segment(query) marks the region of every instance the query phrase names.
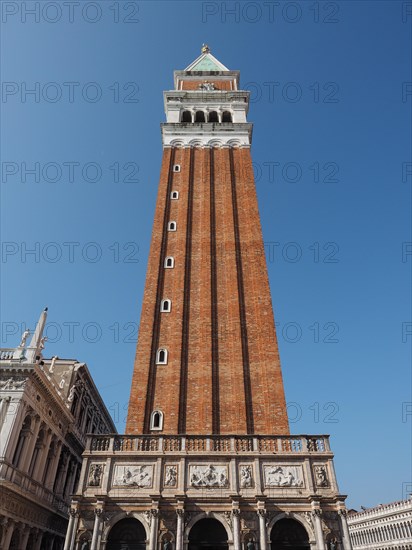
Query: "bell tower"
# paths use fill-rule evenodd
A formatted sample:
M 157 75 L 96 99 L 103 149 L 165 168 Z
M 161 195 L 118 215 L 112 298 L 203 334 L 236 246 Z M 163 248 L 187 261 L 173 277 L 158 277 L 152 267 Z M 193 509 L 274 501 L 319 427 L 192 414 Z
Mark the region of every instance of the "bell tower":
M 214 57 L 207 46 L 203 46 L 201 55 L 183 71 L 174 72 L 174 90 L 163 92 L 167 123 L 162 124 L 163 158 L 143 303 L 126 430 L 128 434 L 148 434 L 152 432 L 171 434 L 288 434 L 288 424 L 282 378 L 250 151 L 253 125 L 248 122 L 249 92 L 240 89 L 238 71 L 231 71 Z
M 174 89 L 163 94 L 167 121 L 162 125 L 163 155 L 125 435 L 98 434 L 88 437 L 79 485 L 71 506 L 71 521 L 63 550 L 78 550 L 86 540 L 91 550 L 321 550 L 352 550 L 346 518 L 345 496 L 339 493 L 328 435 L 290 435 L 250 151 L 253 124 L 248 122 L 249 93 L 240 89 L 238 72 L 227 69 L 204 45 L 201 55 L 183 71 L 174 72 Z

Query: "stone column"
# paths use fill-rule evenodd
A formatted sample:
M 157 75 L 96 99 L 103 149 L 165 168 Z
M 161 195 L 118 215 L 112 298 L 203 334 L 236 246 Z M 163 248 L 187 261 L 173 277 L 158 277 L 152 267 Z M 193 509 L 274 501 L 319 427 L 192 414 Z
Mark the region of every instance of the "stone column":
M 40 429 L 41 424 L 41 420 L 39 416 L 36 416 L 34 420 L 34 425 L 31 431 L 31 437 L 29 441 L 26 445 L 28 446 L 24 451 L 24 458 L 21 464 L 20 468 L 23 472 L 27 472 L 28 469 L 33 456 L 34 447 L 35 447 Z
M 72 474 L 69 482 L 68 484 L 67 493 L 68 497 L 69 496 L 73 494 L 75 489 L 75 482 L 77 473 L 79 466 L 77 462 L 73 464 Z
M 51 463 L 49 468 L 49 472 L 47 472 L 46 478 L 44 483 L 45 487 L 52 491 L 54 486 L 57 468 L 59 463 L 62 446 L 62 442 L 57 439 L 55 448 L 54 457 Z
M 63 453 L 62 466 L 61 470 L 58 472 L 59 478 L 59 480 L 56 486 L 55 493 L 59 495 L 62 495 L 68 467 L 69 467 L 69 452 L 65 449 L 61 451 Z
M 63 550 L 70 550 L 71 545 L 71 541 L 73 533 L 73 528 L 74 528 L 76 512 L 74 509 L 70 509 L 69 517 L 69 521 Z
M 101 508 L 96 508 L 95 511 L 95 518 L 92 539 L 91 546 L 90 550 L 98 550 L 98 541 L 100 533 L 100 529 L 102 521 L 103 509 Z
M 74 520 L 69 550 L 73 550 L 75 547 L 77 531 L 80 517 L 80 513 L 77 511 L 75 511 Z
M 40 550 L 43 534 L 43 532 L 39 530 L 38 530 L 36 535 L 36 539 L 33 548 L 33 550 Z
M 352 550 L 352 546 L 347 522 L 346 515 L 347 514 L 345 509 L 341 509 L 340 511 L 339 509 L 339 515 L 342 531 L 343 536 L 342 541 L 344 550 Z
M 15 452 L 17 443 L 19 439 L 24 420 L 27 414 L 28 410 L 26 403 L 21 400 L 18 402 L 13 400 L 9 405 L 2 430 L 2 436 L 0 439 L 0 451 L 2 457 L 3 455 L 7 461 L 11 462 Z
M 69 461 L 69 465 L 65 482 L 63 487 L 63 491 L 62 496 L 63 494 L 63 499 L 67 499 L 70 493 L 70 488 L 71 482 L 73 475 L 74 465 L 74 460 L 72 460 L 72 456 Z
M 241 550 L 240 531 L 240 509 L 236 508 L 232 510 L 232 514 L 233 536 L 233 544 L 234 550 Z
M 4 532 L 2 544 L 2 549 L 5 550 L 9 550 L 9 547 L 14 530 L 15 524 L 13 520 L 9 519 L 7 521 L 6 519 L 6 524 L 4 527 Z
M 0 406 L 0 429 L 1 429 L 5 418 L 8 411 L 8 409 L 11 398 L 10 396 L 6 396 L 1 399 Z
M 20 536 L 20 543 L 19 550 L 26 550 L 27 543 L 30 533 L 30 529 L 27 525 L 24 529 L 22 529 Z
M 317 550 L 325 550 L 325 545 L 322 527 L 321 516 L 321 510 L 319 509 L 314 509 L 312 512 L 312 516 L 314 525 L 316 542 Z
M 149 550 L 157 550 L 157 542 L 158 520 L 158 516 L 159 512 L 158 509 L 151 509 L 150 512 L 150 533 L 149 546 Z
M 184 520 L 184 510 L 182 509 L 178 509 L 176 510 L 177 516 L 177 521 L 176 542 L 176 549 L 174 550 L 183 550 L 183 542 Z
M 52 437 L 53 435 L 50 429 L 47 433 L 45 442 L 39 454 L 35 468 L 32 475 L 33 479 L 41 481 L 47 458 L 51 442 Z
M 259 544 L 260 550 L 267 550 L 267 542 L 266 521 L 266 510 L 264 509 L 258 509 L 257 512 L 259 520 Z

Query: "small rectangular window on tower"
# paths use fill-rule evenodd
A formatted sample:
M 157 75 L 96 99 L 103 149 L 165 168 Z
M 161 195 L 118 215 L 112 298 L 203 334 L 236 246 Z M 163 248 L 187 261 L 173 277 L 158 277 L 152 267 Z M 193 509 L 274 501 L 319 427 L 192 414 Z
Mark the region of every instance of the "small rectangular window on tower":
M 181 166 L 179 164 L 175 164 L 174 166 L 173 164 L 173 172 L 180 172 L 181 170 Z

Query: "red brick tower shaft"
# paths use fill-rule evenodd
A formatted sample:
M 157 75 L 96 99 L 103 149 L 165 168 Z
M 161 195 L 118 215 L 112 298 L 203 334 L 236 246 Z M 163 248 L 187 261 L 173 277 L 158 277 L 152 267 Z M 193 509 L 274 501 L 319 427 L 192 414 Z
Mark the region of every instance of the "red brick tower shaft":
M 159 432 L 169 434 L 287 434 L 289 430 L 281 371 L 250 151 L 251 125 L 246 121 L 249 93 L 238 89 L 239 75 L 237 71 L 230 71 L 214 58 L 206 48 L 200 57 L 184 71 L 175 72 L 175 91 L 165 92 L 167 123 L 162 125 L 164 152 L 155 215 L 126 429 L 128 434 Z

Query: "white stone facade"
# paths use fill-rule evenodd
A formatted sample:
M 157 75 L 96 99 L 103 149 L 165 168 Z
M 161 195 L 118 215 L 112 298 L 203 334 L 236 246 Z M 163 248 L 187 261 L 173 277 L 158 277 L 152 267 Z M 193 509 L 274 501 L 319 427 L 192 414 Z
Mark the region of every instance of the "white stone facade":
M 46 319 L 45 311 L 41 317 L 30 343 L 26 342 L 29 334 L 24 335 L 17 349 L 0 349 L 0 549 L 5 550 L 62 550 L 69 512 L 70 498 L 80 477 L 82 454 L 87 433 L 100 433 L 115 432 L 115 427 L 96 389 L 86 365 L 73 360 L 44 359 L 42 354 L 45 343 L 42 334 Z
M 365 549 L 384 550 L 412 550 L 412 499 L 401 501 L 385 505 L 381 505 L 358 513 L 350 513 L 348 516 L 348 524 L 353 548 L 361 550 Z
M 165 540 L 170 540 L 170 550 L 187 550 L 191 529 L 202 518 L 216 518 L 226 529 L 228 548 L 235 550 L 246 549 L 249 540 L 254 540 L 257 549 L 267 550 L 272 547 L 271 534 L 276 522 L 286 518 L 293 519 L 305 529 L 310 550 L 324 550 L 328 547 L 343 550 L 351 550 L 346 521 L 345 496 L 340 495 L 335 477 L 332 453 L 326 436 L 125 436 L 102 436 L 89 437 L 86 448 L 78 490 L 72 501 L 72 516 L 66 540 L 65 550 L 80 550 L 87 540 L 90 550 L 102 550 L 107 549 L 111 530 L 123 518 L 136 518 L 146 530 L 145 549 L 150 550 L 161 550 Z

